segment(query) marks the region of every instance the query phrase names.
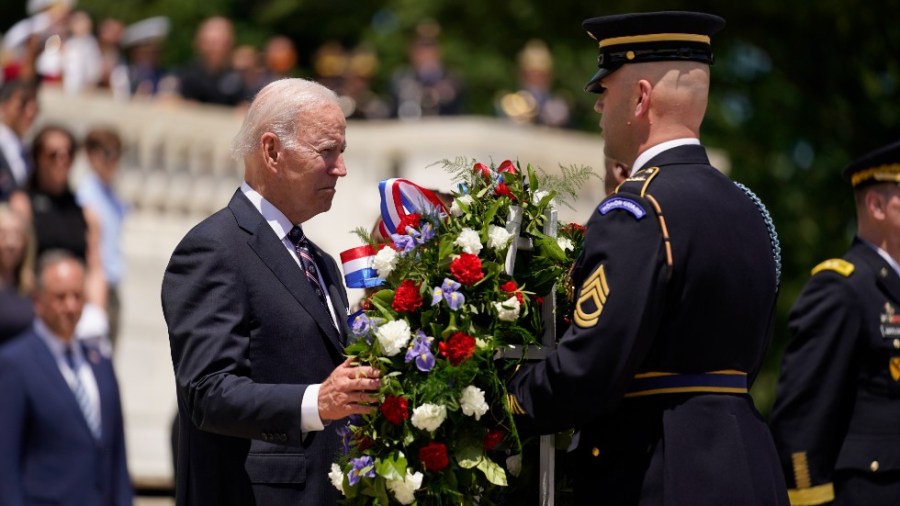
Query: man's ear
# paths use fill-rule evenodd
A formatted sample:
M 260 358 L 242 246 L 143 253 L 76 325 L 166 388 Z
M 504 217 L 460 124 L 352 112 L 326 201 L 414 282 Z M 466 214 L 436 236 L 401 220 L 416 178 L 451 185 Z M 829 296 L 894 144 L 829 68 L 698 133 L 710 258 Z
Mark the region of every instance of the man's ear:
M 880 192 L 871 190 L 865 193 L 865 205 L 868 212 L 872 217 L 878 220 L 883 220 L 886 216 L 884 208 L 885 208 L 885 200 Z
M 636 118 L 646 116 L 649 112 L 651 92 L 652 92 L 652 86 L 648 80 L 640 80 L 637 84 L 639 93 L 637 98 L 637 102 L 635 108 L 634 115 Z
M 265 166 L 271 170 L 274 170 L 277 165 L 282 154 L 281 151 L 282 146 L 277 136 L 271 132 L 266 132 L 261 136 L 260 147 L 262 158 Z

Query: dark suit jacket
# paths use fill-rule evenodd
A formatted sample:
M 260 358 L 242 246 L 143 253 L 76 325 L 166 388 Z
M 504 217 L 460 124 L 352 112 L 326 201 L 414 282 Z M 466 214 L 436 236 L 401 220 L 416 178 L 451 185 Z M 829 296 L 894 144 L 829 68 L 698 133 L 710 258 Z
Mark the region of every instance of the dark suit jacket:
M 18 189 L 18 185 L 14 177 L 8 162 L 4 154 L 0 150 L 0 202 L 7 201 L 14 190 Z
M 286 248 L 249 200 L 239 190 L 226 208 L 209 217 L 191 230 L 177 247 L 166 270 L 162 288 L 163 311 L 168 325 L 177 389 L 180 434 L 176 464 L 176 498 L 178 505 L 265 505 L 294 504 L 327 505 L 336 503 L 337 491 L 326 477 L 339 445 L 334 423 L 322 431 L 301 435 L 301 400 L 308 385 L 322 382 L 342 360 L 343 340 L 347 334 L 345 320 L 347 298 L 336 262 L 313 244 L 313 249 L 337 313 L 341 331 L 336 330 L 332 320 Z
M 579 448 L 574 452 L 577 504 L 631 505 L 750 506 L 786 505 L 787 497 L 771 436 L 747 392 L 726 394 L 698 389 L 634 396 L 635 375 L 654 376 L 658 372 L 686 376 L 725 370 L 739 370 L 752 379 L 760 368 L 770 336 L 777 290 L 775 246 L 760 208 L 742 189 L 710 165 L 703 146 L 690 145 L 673 148 L 656 155 L 597 208 L 588 222 L 584 250 L 573 271 L 576 306 L 574 322 L 548 359 L 531 367 L 522 367 L 508 386 L 524 411 L 516 418 L 521 431 L 551 432 L 572 427 L 581 429 Z
M 0 347 L 0 453 L 0 506 L 15 506 L 50 504 L 81 506 L 131 506 L 132 492 L 126 464 L 125 445 L 119 391 L 111 362 L 94 349 L 83 348 L 96 380 L 100 398 L 102 421 L 102 436 L 99 442 L 95 440 L 72 392 L 47 346 L 31 328 L 22 335 Z

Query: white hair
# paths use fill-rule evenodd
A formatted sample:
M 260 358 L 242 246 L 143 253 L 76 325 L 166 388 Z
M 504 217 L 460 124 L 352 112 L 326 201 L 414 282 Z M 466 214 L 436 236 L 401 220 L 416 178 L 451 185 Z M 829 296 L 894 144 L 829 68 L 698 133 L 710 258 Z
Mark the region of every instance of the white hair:
M 297 149 L 297 136 L 301 127 L 300 120 L 305 113 L 317 110 L 328 104 L 338 105 L 337 95 L 331 90 L 314 81 L 298 78 L 288 78 L 275 81 L 264 87 L 256 96 L 251 104 L 240 129 L 232 143 L 232 157 L 241 161 L 259 144 L 261 136 L 267 132 L 273 132 L 288 149 Z

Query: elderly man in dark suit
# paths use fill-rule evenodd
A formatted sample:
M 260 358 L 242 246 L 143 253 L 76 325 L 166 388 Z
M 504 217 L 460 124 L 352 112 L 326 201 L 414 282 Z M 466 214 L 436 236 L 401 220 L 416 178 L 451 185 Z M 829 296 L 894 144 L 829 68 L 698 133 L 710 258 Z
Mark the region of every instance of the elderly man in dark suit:
M 694 506 L 787 505 L 787 495 L 773 441 L 747 391 L 763 360 L 771 329 L 779 279 L 778 245 L 773 226 L 759 199 L 711 166 L 698 135 L 707 104 L 712 53 L 710 37 L 724 26 L 724 19 L 703 13 L 667 12 L 620 15 L 589 19 L 583 25 L 600 46 L 599 70 L 585 88 L 599 94 L 595 108 L 601 115 L 606 155 L 633 168 L 630 177 L 599 205 L 588 222 L 584 250 L 573 271 L 575 302 L 573 324 L 545 361 L 519 369 L 509 383 L 511 407 L 521 430 L 547 433 L 574 427 L 581 431 L 575 455 L 577 504 Z
M 0 477 L 0 506 L 19 506 L 45 504 L 63 504 L 77 506 L 131 506 L 132 490 L 126 466 L 125 445 L 119 391 L 111 362 L 96 349 L 77 342 L 74 333 L 84 302 L 85 269 L 79 261 L 66 252 L 50 251 L 43 255 L 39 264 L 35 301 L 36 319 L 32 328 L 0 348 Z
M 162 287 L 163 310 L 168 326 L 176 380 L 179 415 L 176 496 L 178 505 L 325 505 L 337 503 L 337 492 L 326 477 L 339 445 L 334 420 L 368 412 L 379 383 L 375 370 L 341 360 L 348 333 L 345 322 L 348 303 L 336 262 L 304 236 L 300 224 L 330 208 L 337 180 L 347 174 L 343 159 L 346 122 L 333 92 L 315 82 L 288 78 L 268 85 L 257 95 L 234 142 L 234 155 L 245 161 L 245 181 L 227 207 L 197 225 L 178 245 L 167 268 Z

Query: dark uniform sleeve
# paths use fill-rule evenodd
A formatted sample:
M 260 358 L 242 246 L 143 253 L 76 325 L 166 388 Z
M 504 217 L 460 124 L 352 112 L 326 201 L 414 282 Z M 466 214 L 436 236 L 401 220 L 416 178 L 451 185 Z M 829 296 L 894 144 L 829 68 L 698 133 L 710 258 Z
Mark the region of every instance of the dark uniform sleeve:
M 823 504 L 834 500 L 832 475 L 853 407 L 856 375 L 855 350 L 861 323 L 859 307 L 845 276 L 834 271 L 824 271 L 813 276 L 797 301 L 789 317 L 789 329 L 793 337 L 784 355 L 776 400 L 771 420 L 772 431 L 784 471 L 792 504 Z
M 584 252 L 573 273 L 575 289 L 575 312 L 572 324 L 556 348 L 545 361 L 521 367 L 508 384 L 510 408 L 520 429 L 529 432 L 549 433 L 575 427 L 614 407 L 648 350 L 659 323 L 667 271 L 665 251 L 659 224 L 649 201 L 636 196 L 617 196 L 622 206 L 606 206 L 606 215 L 597 210 L 588 223 Z

